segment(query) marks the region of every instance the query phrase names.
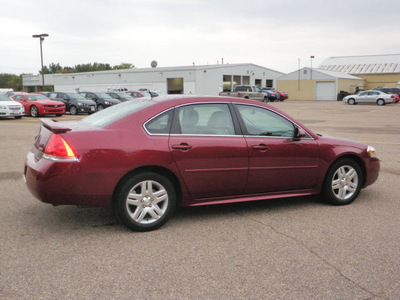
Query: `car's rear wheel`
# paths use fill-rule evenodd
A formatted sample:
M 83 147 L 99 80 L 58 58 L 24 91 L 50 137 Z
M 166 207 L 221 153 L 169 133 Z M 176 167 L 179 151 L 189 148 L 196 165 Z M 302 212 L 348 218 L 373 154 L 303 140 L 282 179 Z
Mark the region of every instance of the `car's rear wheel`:
M 166 223 L 172 215 L 174 211 L 176 203 L 176 193 L 174 187 L 168 178 L 157 173 L 149 172 L 144 172 L 133 176 L 124 181 L 116 195 L 115 210 L 117 217 L 129 228 L 136 231 L 149 231 L 157 229 Z
M 360 166 L 354 160 L 350 159 L 343 159 L 334 163 L 330 168 L 327 173 L 322 191 L 322 195 L 325 200 L 332 204 L 337 205 L 344 205 L 349 204 L 354 201 L 357 197 L 362 187 L 363 181 L 363 175 Z
M 30 116 L 33 117 L 38 117 L 39 115 L 39 114 L 38 110 L 36 106 L 32 105 L 30 109 Z
M 355 99 L 352 98 L 348 100 L 348 104 L 352 105 L 356 104 Z
M 76 106 L 71 106 L 69 110 L 70 114 L 73 115 L 77 115 L 78 114 L 78 110 L 77 110 Z
M 385 105 L 385 103 L 384 99 L 378 99 L 376 103 L 381 106 L 384 105 Z

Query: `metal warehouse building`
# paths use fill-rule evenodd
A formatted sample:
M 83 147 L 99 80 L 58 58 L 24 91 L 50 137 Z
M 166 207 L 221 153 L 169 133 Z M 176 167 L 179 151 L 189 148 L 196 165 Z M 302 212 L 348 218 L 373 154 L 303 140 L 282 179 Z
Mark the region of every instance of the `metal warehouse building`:
M 350 75 L 345 73 L 329 71 L 318 69 L 303 68 L 278 78 L 276 88 L 288 93 L 291 100 L 336 100 L 339 92 L 342 91 L 353 93 L 359 88 L 363 88 L 364 84 L 364 79 Z
M 400 87 L 400 54 L 395 54 L 393 55 L 378 55 L 356 56 L 331 57 L 324 60 L 319 67 L 319 69 L 344 73 L 356 76 L 365 79 L 365 84 L 364 89 L 367 90 L 379 87 Z
M 105 91 L 111 88 L 126 88 L 130 90 L 148 89 L 170 94 L 185 94 L 218 95 L 219 92 L 232 90 L 237 85 L 255 85 L 271 87 L 275 86 L 276 79 L 285 73 L 276 71 L 253 64 L 221 64 L 216 65 L 173 67 L 139 68 L 81 73 L 59 74 L 51 74 L 45 76 L 45 84 L 50 83 L 53 90 L 58 91 Z M 35 90 L 42 86 L 41 76 L 37 75 L 23 75 L 23 85 L 25 90 L 35 88 Z

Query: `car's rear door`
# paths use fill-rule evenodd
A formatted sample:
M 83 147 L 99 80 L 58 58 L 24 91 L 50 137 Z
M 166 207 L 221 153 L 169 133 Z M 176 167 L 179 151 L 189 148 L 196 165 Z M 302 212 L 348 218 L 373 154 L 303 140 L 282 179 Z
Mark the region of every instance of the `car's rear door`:
M 170 150 L 187 188 L 194 199 L 198 200 L 210 198 L 242 195 L 246 184 L 248 172 L 248 153 L 246 141 L 242 135 L 238 133 L 238 127 L 235 123 L 227 103 L 202 103 L 186 105 L 176 108 L 169 144 Z

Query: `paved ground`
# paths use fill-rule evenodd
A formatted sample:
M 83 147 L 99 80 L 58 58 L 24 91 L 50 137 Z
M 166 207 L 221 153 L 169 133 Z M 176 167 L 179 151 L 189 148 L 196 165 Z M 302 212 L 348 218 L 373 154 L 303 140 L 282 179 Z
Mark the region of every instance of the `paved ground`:
M 348 106 L 338 102 L 287 102 L 272 104 L 295 117 L 317 132 L 362 141 L 374 145 L 382 162 L 382 172 L 376 184 L 364 190 L 353 204 L 345 207 L 335 207 L 319 203 L 315 197 L 309 197 L 219 206 L 180 209 L 166 226 L 159 230 L 147 233 L 135 233 L 116 223 L 112 213 L 105 209 L 94 208 L 54 207 L 37 201 L 25 188 L 22 178 L 23 163 L 39 125 L 39 121 L 28 117 L 21 120 L 0 120 L 0 236 L 0 299 L 400 299 L 400 104 L 383 106 L 367 105 Z M 65 116 L 61 119 L 72 119 L 77 117 Z

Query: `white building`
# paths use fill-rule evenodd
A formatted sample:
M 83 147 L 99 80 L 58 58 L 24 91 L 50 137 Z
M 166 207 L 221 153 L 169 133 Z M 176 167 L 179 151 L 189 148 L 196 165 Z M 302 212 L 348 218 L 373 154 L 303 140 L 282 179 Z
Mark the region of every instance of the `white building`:
M 55 74 L 47 75 L 45 79 L 46 87 L 48 82 L 52 82 L 52 88 L 56 91 L 106 91 L 111 88 L 126 88 L 130 90 L 148 89 L 170 94 L 188 94 L 211 95 L 218 95 L 219 92 L 233 89 L 237 85 L 253 85 L 275 87 L 275 79 L 285 74 L 253 64 L 221 64 L 216 65 L 173 67 L 139 68 L 81 73 L 59 74 Z M 23 85 L 26 90 L 33 86 L 36 89 L 41 86 L 41 79 L 39 75 L 23 75 Z M 47 79 L 50 75 L 52 78 Z

